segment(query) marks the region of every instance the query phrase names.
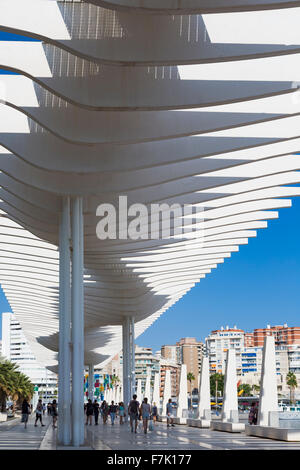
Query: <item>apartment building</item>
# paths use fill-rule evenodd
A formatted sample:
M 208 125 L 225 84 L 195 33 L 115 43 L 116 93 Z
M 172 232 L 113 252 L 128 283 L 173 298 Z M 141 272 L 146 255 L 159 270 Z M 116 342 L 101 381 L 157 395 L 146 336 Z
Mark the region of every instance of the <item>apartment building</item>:
M 29 377 L 31 381 L 38 389 L 39 394 L 42 399 L 50 399 L 57 394 L 54 392 L 57 391 L 57 375 L 45 368 L 42 364 L 38 363 L 35 357 L 31 351 L 28 342 L 25 337 L 20 324 L 16 317 L 12 313 L 8 312 L 2 314 L 2 342 L 1 355 L 5 358 L 18 365 L 19 371 Z
M 244 347 L 244 337 L 245 333 L 244 330 L 238 329 L 235 325 L 232 329 L 226 326 L 226 328 L 222 327 L 218 330 L 212 331 L 210 335 L 205 339 L 207 352 L 209 357 L 210 370 L 210 374 L 217 373 L 225 374 L 226 360 L 227 349 L 235 349 L 236 355 L 237 374 L 242 376 L 242 358 L 241 354 Z

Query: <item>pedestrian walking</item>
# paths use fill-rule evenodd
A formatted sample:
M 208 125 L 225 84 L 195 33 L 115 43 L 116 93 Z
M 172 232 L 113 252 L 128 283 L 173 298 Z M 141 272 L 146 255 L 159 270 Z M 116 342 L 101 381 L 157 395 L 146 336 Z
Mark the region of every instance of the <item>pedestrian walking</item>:
M 92 424 L 92 417 L 94 412 L 94 408 L 91 399 L 88 399 L 88 403 L 86 405 L 86 417 L 87 417 L 86 421 L 86 425 L 88 425 L 88 422 L 91 426 Z
M 249 412 L 248 421 L 250 425 L 256 425 L 257 423 L 257 419 L 258 411 L 256 403 L 253 403 L 251 407 Z
M 154 401 L 152 408 L 151 414 L 152 414 L 153 423 L 155 424 L 157 420 L 158 416 L 158 409 L 155 402 Z
M 112 401 L 110 406 L 109 407 L 109 414 L 111 418 L 111 424 L 114 425 L 114 423 L 117 411 L 117 405 L 114 404 L 114 401 Z
M 166 407 L 167 421 L 167 427 L 170 427 L 170 424 L 173 428 L 175 426 L 173 422 L 174 414 L 173 415 L 173 410 L 172 399 L 169 399 Z
M 39 398 L 38 402 L 35 413 L 36 413 L 36 417 L 34 426 L 36 427 L 37 425 L 38 420 L 40 420 L 42 428 L 44 426 L 45 426 L 42 421 L 42 413 L 43 409 L 42 400 L 40 399 Z
M 99 404 L 95 398 L 93 405 L 93 411 L 95 423 L 95 425 L 98 425 L 99 409 L 100 408 Z
M 107 402 L 104 400 L 101 405 L 101 412 L 102 414 L 103 424 L 105 424 L 107 423 L 107 419 L 109 411 L 109 408 Z
M 52 417 L 52 424 L 53 428 L 54 428 L 58 427 L 56 425 L 58 415 L 57 408 L 57 403 L 55 399 L 54 399 L 51 406 L 51 413 L 50 413 Z
M 25 429 L 27 428 L 27 424 L 29 415 L 31 412 L 31 408 L 27 400 L 28 399 L 24 399 L 22 405 L 22 415 L 21 422 L 25 424 Z
M 137 431 L 137 427 L 139 416 L 139 403 L 137 400 L 137 395 L 133 395 L 133 399 L 130 402 L 128 408 L 128 412 L 130 419 L 131 432 L 133 432 L 133 422 L 135 426 L 135 428 L 134 432 L 136 433 Z
M 148 404 L 148 399 L 145 397 L 142 404 L 140 408 L 140 413 L 142 417 L 143 423 L 144 432 L 146 435 L 148 427 L 148 422 L 150 418 L 151 411 L 151 407 L 149 403 Z
M 43 417 L 45 415 L 46 407 L 45 403 L 43 403 Z
M 47 405 L 47 413 L 49 417 L 51 414 L 51 405 L 49 402 Z
M 126 415 L 125 411 L 125 407 L 123 402 L 120 402 L 119 405 L 119 410 L 120 424 L 121 426 L 124 422 L 124 419 Z

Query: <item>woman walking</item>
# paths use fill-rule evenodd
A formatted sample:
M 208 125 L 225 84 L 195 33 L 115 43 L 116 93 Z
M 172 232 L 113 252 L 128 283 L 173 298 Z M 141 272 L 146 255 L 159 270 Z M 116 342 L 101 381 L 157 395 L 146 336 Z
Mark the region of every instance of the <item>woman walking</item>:
M 54 428 L 58 427 L 56 425 L 58 413 L 57 412 L 57 403 L 55 399 L 54 399 L 51 406 L 51 410 L 52 422 L 53 429 Z
M 146 435 L 148 427 L 148 422 L 150 418 L 151 410 L 150 404 L 148 402 L 147 398 L 144 398 L 143 402 L 140 408 L 140 411 L 143 421 L 144 432 Z
M 103 424 L 106 424 L 108 415 L 109 409 L 107 402 L 104 400 L 101 405 L 101 410 L 103 422 Z
M 24 399 L 22 405 L 22 418 L 21 422 L 24 422 L 25 424 L 25 429 L 27 428 L 27 424 L 29 415 L 31 411 L 30 406 L 27 400 L 28 399 Z
M 37 425 L 37 421 L 40 420 L 41 424 L 42 428 L 43 427 L 45 426 L 42 421 L 42 416 L 43 408 L 42 401 L 43 400 L 39 399 L 36 409 L 36 418 L 34 426 L 36 427 Z
M 124 422 L 124 417 L 126 416 L 125 411 L 124 403 L 122 402 L 120 402 L 119 405 L 119 410 L 120 424 L 121 426 Z
M 157 420 L 158 414 L 158 410 L 155 402 L 154 401 L 152 408 L 152 414 L 153 422 L 155 423 Z

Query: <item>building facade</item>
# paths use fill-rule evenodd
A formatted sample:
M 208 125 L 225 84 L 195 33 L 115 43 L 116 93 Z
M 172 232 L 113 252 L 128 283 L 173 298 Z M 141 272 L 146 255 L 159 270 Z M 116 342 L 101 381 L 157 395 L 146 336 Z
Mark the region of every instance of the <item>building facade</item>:
M 226 360 L 227 349 L 235 349 L 236 355 L 237 375 L 242 375 L 242 358 L 241 354 L 244 347 L 244 342 L 245 332 L 235 326 L 231 329 L 227 325 L 226 328 L 222 327 L 218 330 L 212 331 L 210 335 L 205 339 L 207 352 L 209 357 L 210 371 L 211 374 L 216 373 L 225 374 Z
M 57 387 L 58 387 L 56 374 L 48 370 L 40 364 L 37 361 L 30 349 L 19 322 L 14 315 L 9 312 L 2 314 L 2 356 L 5 358 L 18 365 L 19 371 L 28 376 L 31 381 L 38 389 L 39 396 L 45 400 L 49 400 L 57 396 Z
M 174 398 L 178 396 L 179 392 L 180 369 L 180 365 L 173 361 L 166 359 L 161 358 L 160 365 L 160 394 L 161 398 L 163 398 L 165 382 L 166 371 L 170 369 L 171 381 L 171 397 Z
M 192 373 L 195 378 L 192 382 L 188 382 L 188 392 L 191 393 L 194 389 L 198 390 L 199 376 L 201 371 L 201 367 L 202 359 L 204 352 L 204 344 L 198 341 L 193 337 L 186 337 L 181 339 L 176 343 L 177 361 L 178 364 L 185 364 L 187 367 L 187 374 Z
M 138 379 L 142 380 L 142 393 L 144 393 L 148 371 L 150 371 L 152 386 L 154 383 L 155 374 L 160 372 L 160 361 L 153 353 L 152 348 L 140 347 L 136 345 L 135 348 L 135 374 L 136 384 Z

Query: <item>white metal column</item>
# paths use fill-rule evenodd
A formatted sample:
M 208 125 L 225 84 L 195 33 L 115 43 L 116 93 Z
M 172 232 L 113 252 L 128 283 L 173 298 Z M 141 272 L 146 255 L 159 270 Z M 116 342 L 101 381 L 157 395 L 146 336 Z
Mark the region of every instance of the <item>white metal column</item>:
M 88 386 L 88 398 L 92 400 L 93 402 L 94 394 L 94 367 L 93 365 L 89 365 L 89 369 Z
M 136 393 L 135 380 L 135 328 L 134 317 L 130 317 L 130 329 L 131 349 L 131 362 L 130 360 L 131 368 L 130 374 L 131 384 L 131 396 Z
M 123 396 L 125 408 L 126 408 L 128 404 L 131 397 L 130 396 L 130 361 L 129 363 L 130 355 L 130 347 L 129 324 L 129 319 L 127 316 L 124 320 L 122 327 L 123 347 Z
M 72 212 L 72 239 L 73 243 L 72 262 L 72 356 L 72 442 L 74 446 L 78 446 L 84 443 L 84 349 L 84 316 L 83 293 L 83 227 L 82 204 L 82 198 L 78 197 L 73 199 Z
M 62 212 L 60 216 L 59 237 L 59 352 L 58 371 L 59 375 L 58 384 L 58 403 L 59 407 L 58 440 L 64 445 L 69 445 L 71 438 L 71 412 L 70 408 L 71 404 L 70 376 L 71 368 L 71 355 L 70 351 L 71 331 L 71 294 L 70 277 L 71 273 L 70 264 L 70 199 L 67 197 L 62 200 Z

